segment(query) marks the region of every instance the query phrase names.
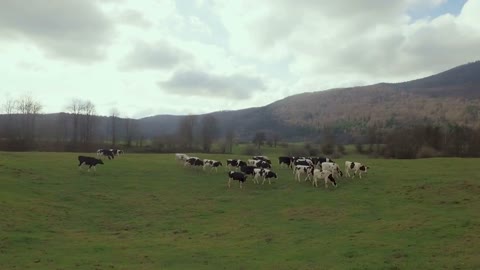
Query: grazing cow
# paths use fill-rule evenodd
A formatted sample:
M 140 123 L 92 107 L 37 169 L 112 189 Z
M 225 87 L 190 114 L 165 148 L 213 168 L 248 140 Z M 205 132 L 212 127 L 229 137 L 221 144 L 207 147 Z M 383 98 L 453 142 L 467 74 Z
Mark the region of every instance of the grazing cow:
M 175 156 L 175 160 L 179 162 L 185 162 L 189 157 L 188 155 L 181 153 L 176 153 Z
M 99 149 L 97 152 L 97 156 L 98 155 L 100 155 L 108 157 L 109 161 L 111 159 L 114 159 L 114 154 L 111 150 L 107 149 Z M 99 150 L 100 152 L 100 154 L 98 152 Z
M 314 168 L 313 166 L 297 165 L 295 168 L 294 174 L 295 174 L 294 180 L 298 180 L 299 183 L 300 181 L 300 179 L 302 175 L 306 175 L 304 181 L 311 180 L 312 177 L 314 173 Z
M 318 179 L 324 179 L 325 184 L 325 188 L 328 188 L 328 182 L 329 182 L 335 187 L 337 187 L 337 183 L 336 182 L 332 172 L 327 170 L 323 170 L 315 169 L 313 175 L 313 179 L 312 184 L 314 187 L 318 187 Z
M 227 159 L 227 163 L 226 167 L 230 169 L 235 168 L 235 169 L 238 168 L 242 166 L 247 166 L 246 162 L 242 161 L 239 159 Z
M 258 168 L 271 169 L 271 164 L 267 162 L 262 160 L 258 160 L 255 165 Z
M 335 163 L 331 162 L 323 162 L 321 165 L 321 170 L 324 171 L 329 171 L 333 173 L 334 177 L 341 177 L 343 176 L 343 172 L 340 169 L 339 165 Z
M 266 156 L 253 156 L 252 159 L 257 160 L 261 160 L 269 163 L 270 165 L 271 163 L 270 159 Z
M 116 156 L 120 156 L 118 155 L 123 154 L 123 151 L 119 149 L 110 149 L 111 152 L 112 150 L 112 153 Z
M 78 168 L 81 169 L 82 167 L 82 165 L 88 165 L 88 172 L 93 166 L 93 170 L 96 171 L 96 165 L 99 164 L 104 164 L 102 160 L 96 158 L 84 156 L 78 156 L 79 163 Z
M 330 162 L 333 163 L 335 162 L 331 159 L 327 157 L 314 157 L 310 158 L 315 166 L 318 168 L 321 168 L 322 164 L 326 162 Z
M 347 177 L 350 177 L 349 171 L 351 170 L 354 172 L 352 176 L 353 179 L 358 172 L 360 178 L 362 178 L 361 174 L 363 173 L 367 173 L 367 170 L 369 167 L 361 163 L 357 162 L 345 161 L 345 169 Z
M 264 184 L 267 179 L 268 179 L 270 185 L 271 183 L 271 179 L 273 178 L 278 179 L 277 174 L 274 172 L 270 170 L 261 168 L 256 168 L 254 171 L 255 174 L 254 175 L 253 181 L 258 184 L 258 178 L 261 177 L 263 178 L 262 185 Z
M 228 172 L 228 174 L 229 179 L 228 180 L 228 186 L 230 189 L 230 184 L 232 180 L 236 180 L 239 181 L 240 185 L 240 188 L 244 188 L 242 187 L 242 183 L 246 181 L 247 177 L 244 173 L 241 172 L 232 171 Z
M 285 156 L 281 156 L 278 158 L 280 167 L 283 167 L 285 165 L 288 167 L 290 167 L 292 163 L 292 158 L 290 157 Z
M 249 175 L 255 176 L 254 175 L 256 167 L 254 166 L 250 166 L 246 165 L 248 166 L 241 166 L 240 168 L 241 172 L 242 172 L 248 176 Z
M 203 168 L 205 171 L 206 167 L 211 167 L 211 170 L 215 169 L 216 172 L 218 172 L 218 168 L 219 166 L 223 166 L 222 162 L 214 160 L 210 160 L 206 159 L 205 158 Z
M 202 165 L 200 166 L 203 166 L 203 161 L 201 160 L 197 157 L 189 157 L 189 158 L 185 160 L 184 166 L 199 166 L 200 162 L 201 162 Z
M 297 159 L 293 161 L 293 171 L 295 174 L 296 168 L 296 166 L 300 165 L 303 166 L 314 166 L 313 162 L 309 159 L 303 158 L 299 159 Z
M 248 159 L 246 162 L 248 166 L 256 166 L 258 160 L 252 159 Z

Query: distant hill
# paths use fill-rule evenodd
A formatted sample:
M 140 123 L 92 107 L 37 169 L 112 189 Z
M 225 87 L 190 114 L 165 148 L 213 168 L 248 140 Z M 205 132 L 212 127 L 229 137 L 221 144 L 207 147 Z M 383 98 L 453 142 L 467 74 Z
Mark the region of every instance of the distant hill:
M 282 140 L 300 140 L 318 137 L 319 131 L 326 127 L 332 128 L 338 138 L 346 138 L 363 133 L 367 127 L 389 128 L 414 123 L 432 123 L 441 125 L 453 123 L 476 127 L 480 124 L 480 74 L 480 62 L 478 61 L 453 68 L 428 77 L 401 83 L 383 83 L 367 86 L 335 89 L 297 94 L 272 103 L 266 106 L 233 111 L 220 111 L 209 113 L 217 119 L 222 133 L 230 129 L 234 130 L 237 138 L 241 140 L 250 140 L 256 131 L 261 130 L 278 134 Z M 136 120 L 136 131 L 146 138 L 175 133 L 183 116 L 173 115 L 157 115 Z M 69 117 L 67 113 L 40 115 L 38 129 L 48 129 L 49 134 L 55 133 L 55 127 L 61 118 Z M 102 138 L 108 138 L 109 117 L 97 117 L 97 133 Z M 5 115 L 0 115 L 0 128 L 5 120 Z M 124 124 L 119 124 L 121 137 Z M 206 114 L 196 116 L 199 121 Z

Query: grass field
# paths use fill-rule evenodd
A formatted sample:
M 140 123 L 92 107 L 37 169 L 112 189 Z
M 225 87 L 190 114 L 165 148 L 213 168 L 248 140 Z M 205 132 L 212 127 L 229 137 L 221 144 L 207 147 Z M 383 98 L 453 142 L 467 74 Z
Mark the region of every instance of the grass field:
M 96 173 L 77 171 L 76 153 L 0 153 L 0 269 L 476 269 L 480 269 L 480 173 L 477 159 L 444 158 L 412 160 L 361 159 L 372 168 L 365 179 L 341 180 L 337 189 L 312 188 L 311 184 L 294 182 L 291 170 L 274 167 L 280 178 L 272 185 L 256 185 L 249 181 L 239 190 L 237 182 L 228 190 L 226 172 L 211 173 L 185 168 L 175 163 L 173 154 L 128 154 L 98 167 Z M 202 158 L 212 158 L 223 161 L 236 155 L 198 155 Z M 345 158 L 337 160 L 342 165 Z

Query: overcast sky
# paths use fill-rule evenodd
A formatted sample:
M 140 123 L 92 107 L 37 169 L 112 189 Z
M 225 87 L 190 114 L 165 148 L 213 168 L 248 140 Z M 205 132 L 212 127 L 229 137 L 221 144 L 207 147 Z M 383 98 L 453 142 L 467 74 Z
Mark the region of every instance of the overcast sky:
M 112 108 L 117 108 L 121 116 L 137 118 L 159 114 L 193 114 L 261 106 L 293 94 L 340 87 L 364 85 L 381 82 L 399 82 L 430 75 L 480 58 L 480 0 L 365 0 L 361 1 L 341 0 L 143 0 L 0 0 L 0 105 L 8 98 L 30 95 L 43 104 L 43 113 L 64 111 L 69 102 L 76 97 L 95 103 L 98 114 L 108 115 Z

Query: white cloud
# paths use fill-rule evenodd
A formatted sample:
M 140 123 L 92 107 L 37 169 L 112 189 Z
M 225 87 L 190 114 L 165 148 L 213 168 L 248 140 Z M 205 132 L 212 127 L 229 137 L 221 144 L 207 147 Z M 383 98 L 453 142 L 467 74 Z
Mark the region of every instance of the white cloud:
M 47 1 L 33 0 L 27 5 L 21 1 L 3 0 L 0 4 L 0 71 L 3 79 L 0 85 L 0 96 L 13 92 L 29 91 L 43 102 L 46 112 L 61 111 L 71 98 L 89 99 L 98 106 L 97 111 L 102 114 L 108 114 L 111 104 L 115 104 L 123 114 L 137 117 L 159 113 L 197 113 L 265 105 L 290 94 L 382 82 L 403 81 L 429 75 L 468 62 L 478 60 L 480 44 L 480 1 L 469 0 L 458 15 L 446 14 L 418 18 L 410 16 L 411 12 L 420 10 L 422 14 L 446 4 L 446 0 L 392 0 L 338 1 L 322 0 L 291 1 L 287 0 L 243 1 L 197 0 L 191 5 L 172 0 L 111 0 L 95 1 L 55 0 Z

